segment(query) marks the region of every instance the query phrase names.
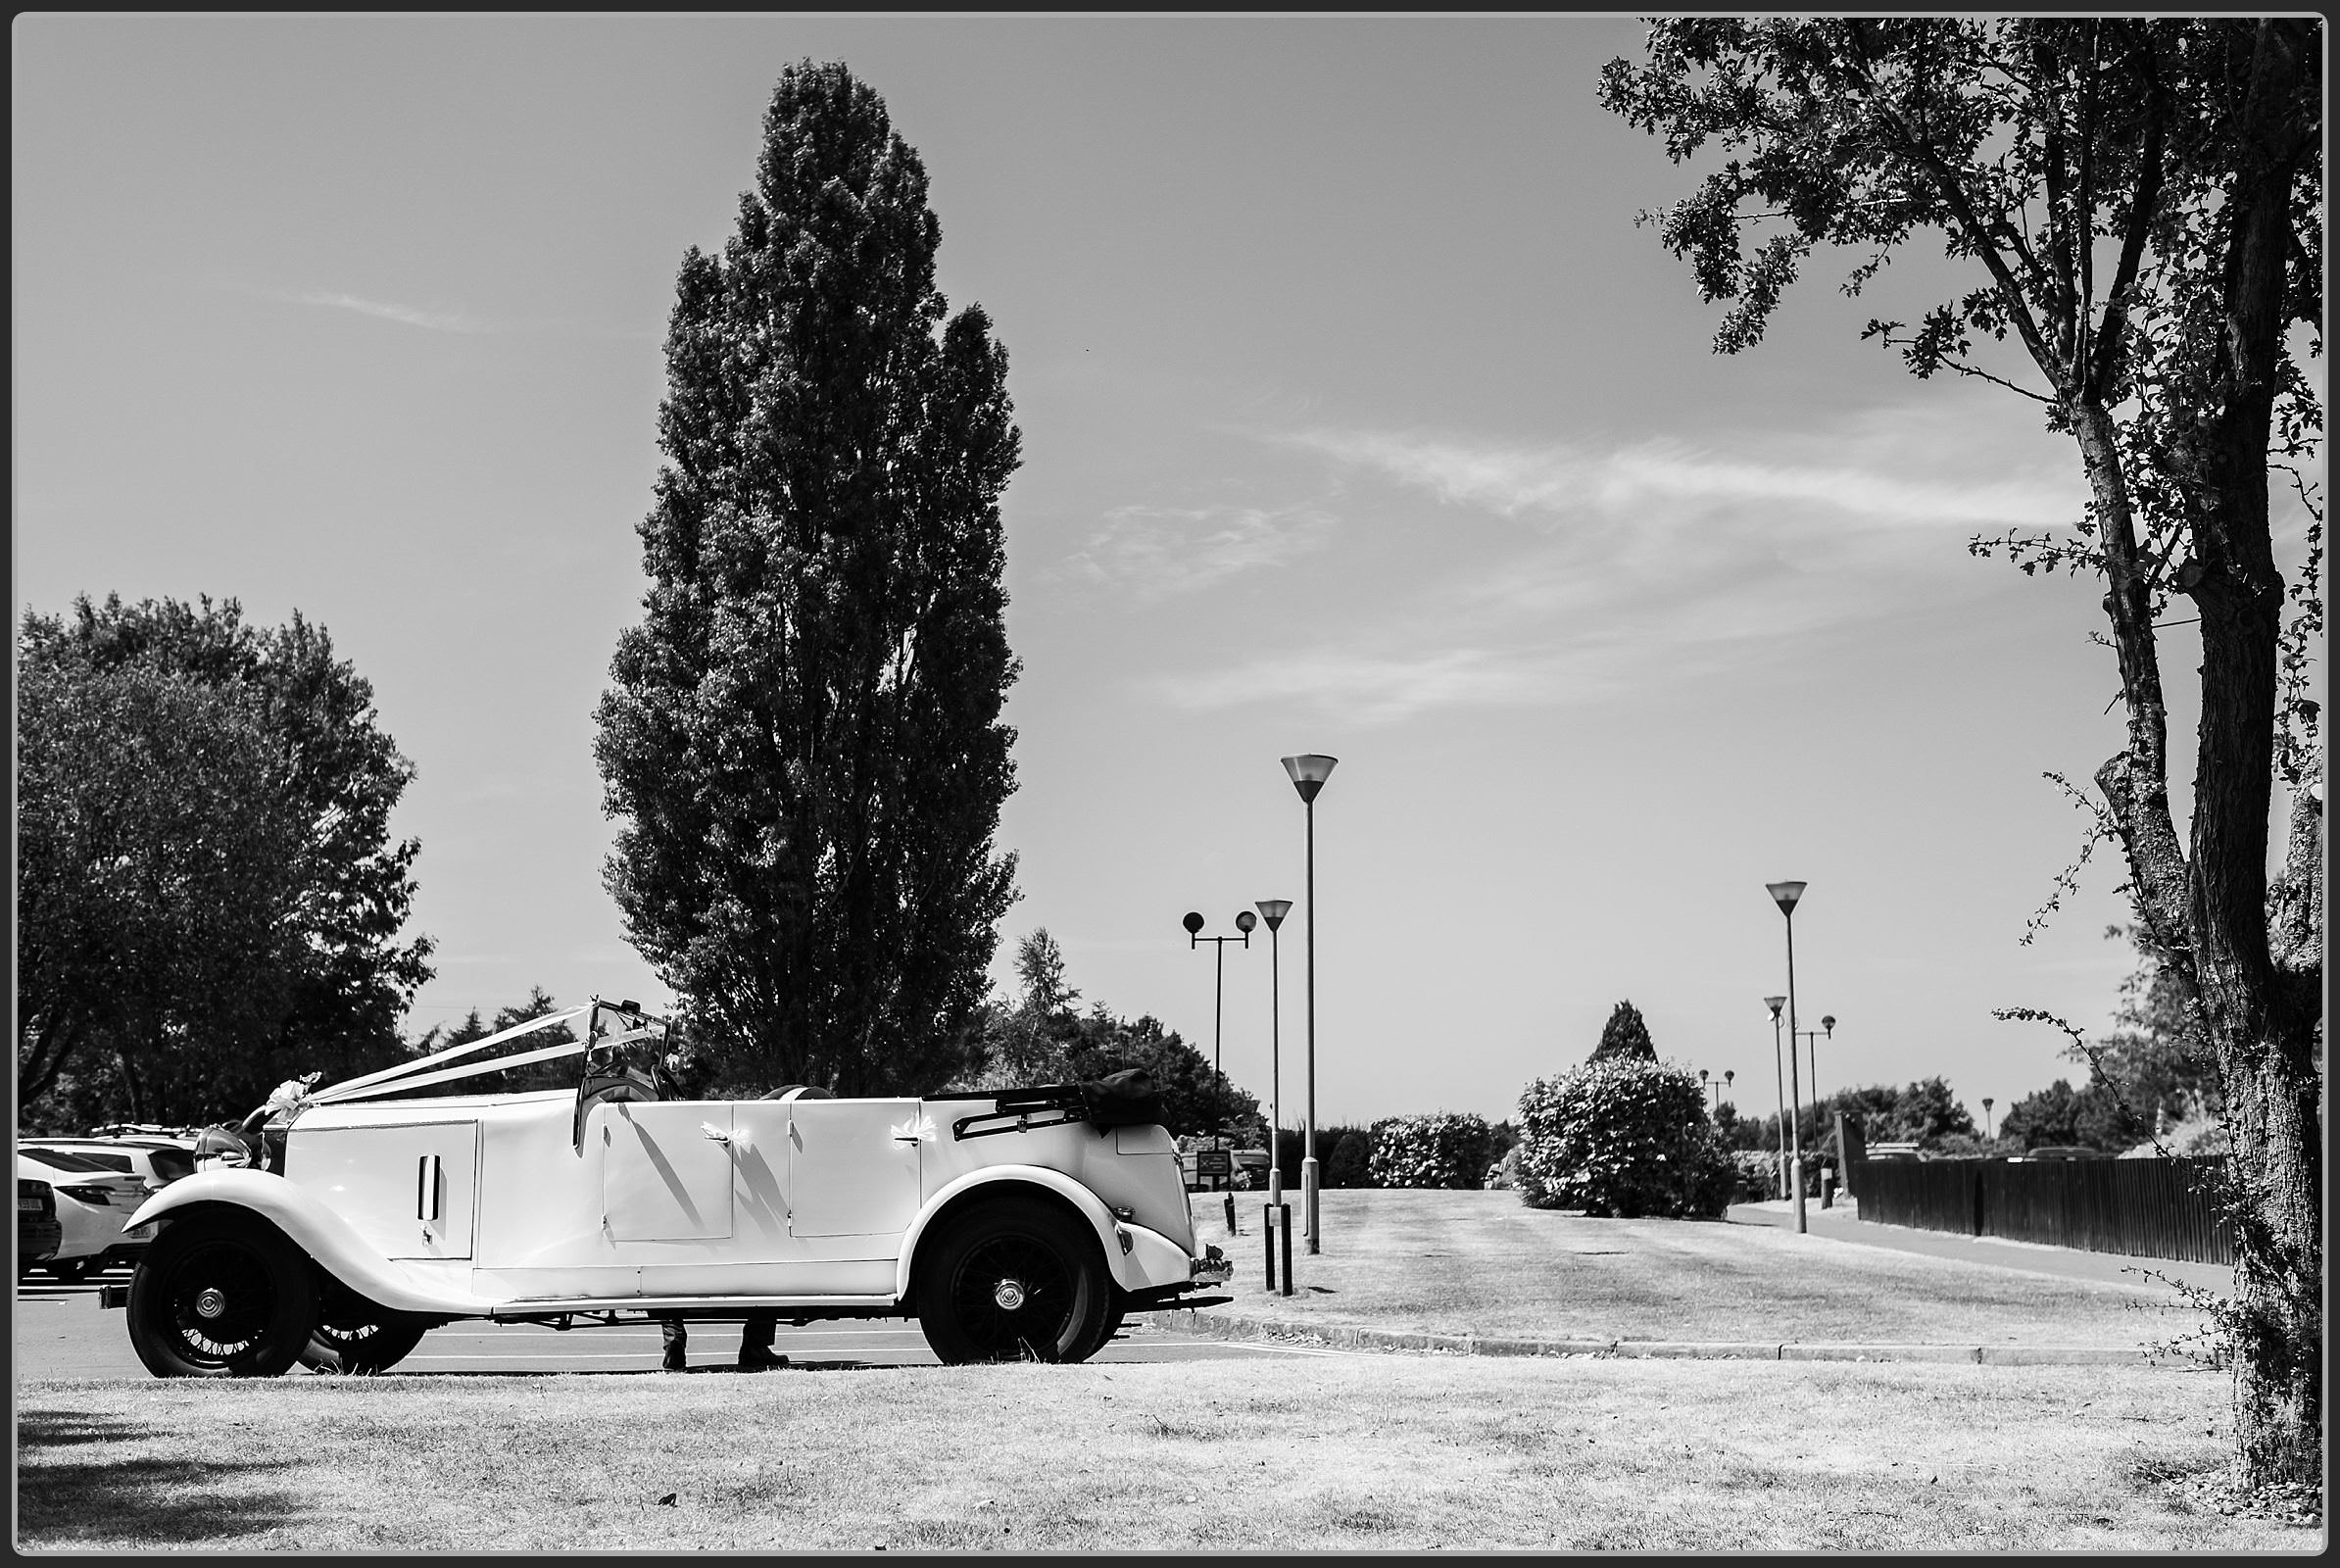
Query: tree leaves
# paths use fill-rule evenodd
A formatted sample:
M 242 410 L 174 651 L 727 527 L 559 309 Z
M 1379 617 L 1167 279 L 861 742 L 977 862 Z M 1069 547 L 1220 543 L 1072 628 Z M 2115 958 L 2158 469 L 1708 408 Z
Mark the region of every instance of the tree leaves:
M 245 626 L 237 603 L 148 601 L 129 608 L 111 595 L 101 607 L 79 599 L 71 621 L 27 612 L 21 630 L 19 1090 L 28 1103 L 54 1090 L 54 1102 L 26 1113 L 54 1118 L 195 1121 L 240 1113 L 285 1076 L 373 1066 L 396 1048 L 396 1019 L 428 974 L 429 938 L 398 942 L 414 887 L 408 873 L 418 846 L 388 840 L 388 817 L 413 770 L 374 721 L 369 685 L 333 656 L 329 636 L 298 615 L 278 629 Z
M 596 721 L 607 812 L 623 820 L 605 876 L 635 945 L 684 1000 L 695 1031 L 731 1054 L 735 1079 L 818 1083 L 842 1093 L 905 1093 L 936 1087 L 968 1061 L 998 920 L 1012 899 L 1013 858 L 993 848 L 999 808 L 1014 782 L 1001 705 L 1017 667 L 1004 640 L 1000 495 L 1018 461 L 1001 350 L 976 308 L 951 316 L 933 281 L 939 236 L 918 156 L 892 131 L 882 100 L 842 67 L 804 63 L 784 72 L 766 114 L 756 182 L 719 258 L 687 252 L 670 319 L 656 509 L 639 527 L 651 585 L 642 623 L 621 633 Z

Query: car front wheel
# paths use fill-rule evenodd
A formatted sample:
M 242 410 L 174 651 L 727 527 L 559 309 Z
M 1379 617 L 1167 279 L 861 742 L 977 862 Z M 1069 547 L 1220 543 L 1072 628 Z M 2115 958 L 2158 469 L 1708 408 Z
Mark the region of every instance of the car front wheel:
M 313 1330 L 308 1343 L 297 1355 L 299 1363 L 314 1370 L 336 1371 L 352 1375 L 371 1375 L 387 1370 L 415 1348 L 427 1329 L 427 1323 L 398 1317 L 329 1316 Z
M 317 1305 L 316 1283 L 307 1257 L 279 1232 L 256 1222 L 223 1222 L 189 1218 L 171 1225 L 151 1247 L 132 1279 L 126 1309 L 133 1348 L 150 1372 L 159 1377 L 270 1377 L 288 1370 L 310 1341 Z
M 984 1204 L 957 1221 L 921 1267 L 916 1298 L 921 1330 L 938 1357 L 947 1364 L 1021 1360 L 1071 1362 L 1083 1360 L 1102 1344 L 1111 1289 L 1093 1238 L 1071 1217 L 1046 1203 L 1026 1199 L 1004 1199 Z

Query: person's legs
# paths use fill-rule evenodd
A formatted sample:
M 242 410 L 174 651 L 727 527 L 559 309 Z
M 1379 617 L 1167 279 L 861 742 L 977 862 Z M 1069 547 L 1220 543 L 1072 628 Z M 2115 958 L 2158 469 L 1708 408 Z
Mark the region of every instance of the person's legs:
M 751 1313 L 743 1324 L 739 1363 L 742 1368 L 751 1369 L 788 1364 L 787 1357 L 773 1353 L 772 1348 L 776 1327 L 776 1315 L 771 1313 Z
M 663 1350 L 660 1370 L 683 1371 L 687 1369 L 686 1354 L 689 1332 L 680 1314 L 661 1314 L 660 1322 Z

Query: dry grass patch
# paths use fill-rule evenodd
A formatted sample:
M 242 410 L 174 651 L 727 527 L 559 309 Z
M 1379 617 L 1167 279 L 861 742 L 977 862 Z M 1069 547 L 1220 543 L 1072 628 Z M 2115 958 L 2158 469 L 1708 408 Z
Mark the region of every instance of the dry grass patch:
M 1254 1361 L 809 1371 L 722 1380 L 598 1375 L 26 1385 L 19 1394 L 19 1546 L 36 1549 L 316 1551 L 967 1549 L 1105 1550 L 1616 1547 L 1674 1550 L 2309 1550 L 2321 1533 L 2217 1515 L 2167 1485 L 2221 1463 L 2225 1379 L 2156 1369 L 1497 1359 L 1403 1354 Z
M 1206 1194 L 1193 1200 L 1199 1238 L 1219 1245 L 1238 1264 L 1229 1314 L 1308 1328 L 1358 1327 L 1401 1332 L 1524 1338 L 2141 1348 L 2199 1326 L 2202 1317 L 2165 1286 L 2103 1284 L 1877 1249 L 1757 1224 L 1602 1219 L 1526 1207 L 1511 1192 L 1337 1190 L 1320 1195 L 1327 1250 L 1313 1257 L 1294 1247 L 1295 1294 L 1290 1298 L 1265 1292 L 1258 1197 L 1239 1194 L 1240 1236 L 1227 1236 L 1221 1201 Z

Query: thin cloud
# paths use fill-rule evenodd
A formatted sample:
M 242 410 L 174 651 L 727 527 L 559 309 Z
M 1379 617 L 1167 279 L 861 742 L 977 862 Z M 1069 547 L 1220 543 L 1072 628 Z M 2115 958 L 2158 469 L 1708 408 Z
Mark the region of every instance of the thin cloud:
M 369 317 L 436 331 L 460 333 L 474 333 L 490 330 L 485 323 L 460 314 L 431 312 L 397 304 L 375 301 L 344 293 L 324 290 L 311 290 L 291 297 L 297 303 L 345 310 Z
M 1826 507 L 1872 525 L 2064 526 L 2079 515 L 2072 488 L 2018 475 L 1977 484 L 1970 475 L 1921 476 L 1907 471 L 1914 454 L 1902 449 L 1882 468 L 1877 447 L 1905 445 L 1877 431 L 1843 431 L 1836 437 L 1765 438 L 1768 446 L 1814 449 L 1807 461 L 1740 457 L 1673 440 L 1642 442 L 1599 453 L 1562 444 L 1539 446 L 1478 444 L 1406 432 L 1318 430 L 1271 437 L 1278 443 L 1320 454 L 1344 469 L 1382 477 L 1433 494 L 1444 503 L 1512 517 L 1529 512 L 1565 515 L 1588 510 L 1611 513 L 1669 500 L 1713 504 L 1791 502 Z
M 1942 410 L 1903 407 L 1870 412 L 1808 433 L 1742 435 L 1706 442 L 1637 441 L 1603 450 L 1558 442 L 1540 446 L 1401 432 L 1312 429 L 1267 438 L 1328 459 L 1350 512 L 1371 516 L 1376 485 L 1432 495 L 1458 509 L 1530 523 L 1526 528 L 1445 531 L 1437 564 L 1352 631 L 1296 651 L 1254 651 L 1242 665 L 1152 676 L 1155 694 L 1181 708 L 1215 710 L 1260 701 L 1296 702 L 1358 723 L 1386 722 L 1439 706 L 1552 706 L 1616 697 L 1708 675 L 1859 624 L 1988 591 L 1990 577 L 1959 545 L 1972 533 L 2066 527 L 2082 514 L 2078 479 L 1965 419 L 1955 448 L 1942 447 Z
M 1146 600 L 1198 591 L 1247 571 L 1282 565 L 1324 547 L 1336 526 L 1333 516 L 1309 508 L 1263 509 L 1228 507 L 1182 509 L 1130 506 L 1110 512 L 1099 528 L 1051 575 L 1124 590 Z

